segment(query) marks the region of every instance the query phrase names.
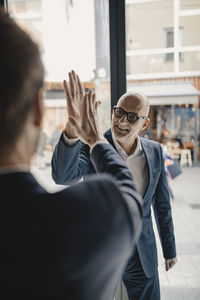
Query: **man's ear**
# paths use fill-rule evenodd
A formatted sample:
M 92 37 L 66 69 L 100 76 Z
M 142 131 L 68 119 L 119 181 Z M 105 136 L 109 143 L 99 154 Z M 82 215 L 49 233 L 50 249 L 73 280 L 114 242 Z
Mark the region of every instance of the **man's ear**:
M 43 90 L 42 88 L 38 90 L 37 96 L 35 102 L 34 119 L 34 123 L 36 127 L 41 127 L 42 125 L 44 111 L 43 94 Z
M 142 128 L 141 131 L 145 130 L 148 126 L 150 122 L 150 120 L 151 119 L 147 118 L 144 123 Z

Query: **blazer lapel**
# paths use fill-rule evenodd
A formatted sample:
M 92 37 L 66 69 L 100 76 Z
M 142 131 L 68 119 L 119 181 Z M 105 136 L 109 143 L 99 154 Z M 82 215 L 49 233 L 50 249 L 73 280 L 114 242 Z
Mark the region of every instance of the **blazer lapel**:
M 112 136 L 111 129 L 107 130 L 104 134 L 104 136 L 107 140 L 115 149 L 116 151 L 116 148 L 113 141 Z
M 148 166 L 149 183 L 145 193 L 143 197 L 144 200 L 145 198 L 149 196 L 148 195 L 150 191 L 151 184 L 153 180 L 152 168 L 151 164 L 152 158 L 152 149 L 149 144 L 148 141 L 149 140 L 145 140 L 141 138 L 140 139 L 141 143 L 144 153 L 145 154 Z
M 144 195 L 143 198 L 143 199 L 147 198 L 150 191 L 151 184 L 153 180 L 153 174 L 151 162 L 153 158 L 152 153 L 152 149 L 150 145 L 149 144 L 148 140 L 141 138 L 140 139 L 141 143 L 144 153 L 145 154 L 148 166 L 149 183 Z M 104 133 L 104 136 L 111 145 L 116 149 L 112 138 L 111 128 Z

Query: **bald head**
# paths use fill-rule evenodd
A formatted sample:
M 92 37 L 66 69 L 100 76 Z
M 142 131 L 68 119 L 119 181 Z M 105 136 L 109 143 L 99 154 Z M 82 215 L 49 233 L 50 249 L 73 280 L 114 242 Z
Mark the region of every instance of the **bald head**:
M 134 149 L 135 141 L 137 135 L 142 131 L 146 129 L 150 122 L 150 119 L 148 118 L 149 110 L 149 102 L 146 96 L 139 91 L 131 91 L 133 92 L 128 92 L 121 96 L 117 104 L 117 108 L 121 108 L 122 113 L 120 115 L 116 114 L 115 108 L 113 111 L 112 118 L 112 132 L 118 142 L 121 146 L 126 152 L 128 154 L 132 153 Z M 128 119 L 128 113 L 133 113 L 139 118 L 135 118 L 133 122 Z
M 128 92 L 122 95 L 118 101 L 117 106 L 126 106 L 127 111 L 129 111 L 137 113 L 139 115 L 145 116 L 147 117 L 149 113 L 149 102 L 147 98 L 144 94 L 139 91 L 130 91 L 132 92 Z

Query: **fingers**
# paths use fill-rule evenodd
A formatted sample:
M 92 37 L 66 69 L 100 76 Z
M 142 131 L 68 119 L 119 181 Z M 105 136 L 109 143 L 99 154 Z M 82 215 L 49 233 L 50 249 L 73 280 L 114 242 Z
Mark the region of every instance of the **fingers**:
M 77 80 L 79 88 L 80 93 L 83 95 L 85 95 L 85 90 L 83 85 L 81 81 L 80 80 L 79 76 L 77 74 Z
M 69 83 L 71 96 L 74 97 L 77 95 L 79 95 L 84 96 L 85 94 L 85 90 L 83 85 L 81 81 L 80 80 L 79 76 L 76 74 L 74 70 L 73 70 L 68 74 L 69 76 Z
M 83 97 L 82 107 L 82 111 L 81 116 L 87 118 L 87 107 L 86 103 L 88 102 L 88 94 L 85 94 L 84 99 Z
M 89 93 L 85 95 L 84 100 L 83 112 L 83 116 L 85 115 L 88 121 L 90 120 L 90 117 L 92 117 L 91 98 L 91 91 L 89 91 Z
M 69 81 L 70 89 L 72 97 L 74 97 L 76 94 L 77 90 L 76 85 L 76 81 L 74 76 L 75 76 L 73 72 L 71 72 L 67 75 L 69 75 Z
M 101 104 L 102 103 L 99 99 L 98 101 L 95 101 L 95 109 L 97 113 L 98 108 Z
M 85 118 L 83 124 L 87 123 L 91 130 L 94 132 L 96 131 L 96 114 L 94 105 L 95 97 L 92 92 L 91 89 L 88 94 L 85 95 L 84 99 L 83 112 L 83 116 L 85 116 Z
M 86 96 L 84 87 L 79 78 L 76 74 L 74 70 L 72 70 L 69 74 L 69 86 L 67 86 L 67 82 L 64 80 L 63 85 L 64 83 L 64 88 L 66 96 L 68 112 L 69 116 L 71 116 L 75 117 L 79 115 L 80 116 L 86 117 L 89 122 L 96 117 L 97 108 L 100 102 L 96 102 L 96 96 L 91 90 Z
M 166 271 L 167 271 L 173 267 L 176 263 L 177 262 L 177 258 L 172 258 L 174 259 L 169 259 L 165 260 L 165 267 Z
M 72 70 L 71 74 L 72 72 L 72 77 L 73 77 L 76 89 L 75 92 L 78 94 L 80 94 L 80 88 L 78 80 L 78 76 L 76 74 L 74 70 Z
M 97 111 L 95 106 L 96 100 L 96 95 L 94 92 L 92 95 L 92 104 L 94 115 Z
M 71 95 L 71 94 L 67 85 L 66 79 L 65 81 L 64 79 L 63 84 L 66 97 L 67 107 L 69 111 L 72 110 Z
M 168 271 L 169 269 L 169 261 L 165 261 L 165 270 Z
M 169 269 L 171 269 L 174 265 L 176 263 L 172 262 L 169 262 Z
M 70 87 L 72 96 L 75 96 L 76 94 L 80 94 L 80 93 L 84 95 L 85 94 L 85 90 L 83 85 L 80 80 L 80 79 L 77 74 L 76 74 L 74 70 L 72 70 L 69 74 Z
M 94 117 L 97 111 L 96 108 L 96 94 L 93 93 L 91 89 L 88 94 L 88 113 L 89 117 Z
M 93 96 L 95 96 L 90 89 L 88 96 L 89 98 L 89 116 L 93 118 L 95 113 L 94 105 L 94 101 L 95 97 Z
M 95 108 L 96 96 L 92 91 L 93 90 L 90 90 L 88 96 L 88 114 L 90 123 L 94 125 L 95 122 L 94 121 L 95 117 L 96 119 L 97 113 L 97 112 Z
M 174 259 L 170 260 L 169 263 L 169 267 L 170 269 L 176 264 L 177 260 L 175 257 Z

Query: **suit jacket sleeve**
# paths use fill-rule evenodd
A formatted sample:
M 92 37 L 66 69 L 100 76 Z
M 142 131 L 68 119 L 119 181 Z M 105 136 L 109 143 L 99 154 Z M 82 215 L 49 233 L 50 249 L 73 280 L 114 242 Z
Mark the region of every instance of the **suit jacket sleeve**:
M 130 175 L 122 164 L 112 156 L 110 158 L 110 165 L 108 168 L 104 165 L 100 167 L 99 157 L 109 154 L 110 150 L 102 147 L 93 151 L 93 162 L 97 168 L 115 175 L 114 170 L 118 175 L 118 179 L 104 173 L 88 176 L 85 181 L 76 184 L 53 195 L 53 202 L 52 206 L 56 205 L 57 210 L 53 217 L 53 226 L 51 212 L 49 223 L 56 235 L 56 250 L 59 254 L 58 257 L 64 257 L 64 264 L 62 259 L 60 269 L 67 268 L 68 277 L 65 272 L 63 278 L 67 278 L 69 286 L 80 294 L 75 299 L 79 299 L 82 295 L 80 291 L 80 279 L 84 282 L 89 282 L 90 287 L 88 291 L 89 296 L 87 296 L 83 299 L 95 299 L 98 288 L 103 294 L 102 299 L 114 299 L 114 291 L 122 275 L 135 246 L 141 231 L 141 200 L 139 196 L 136 192 Z M 106 163 L 106 159 L 101 159 L 101 162 Z M 69 283 L 71 279 L 72 284 Z
M 137 192 L 130 172 L 121 158 L 111 145 L 107 144 L 98 144 L 93 149 L 91 155 L 91 160 L 97 172 L 102 174 L 95 174 L 87 177 L 85 181 L 76 184 L 60 192 L 56 193 L 58 199 L 54 202 L 57 204 L 60 211 L 56 213 L 56 218 L 54 223 L 58 228 L 55 232 L 62 235 L 64 230 L 67 228 L 67 235 L 64 233 L 67 238 L 67 244 L 68 262 L 73 262 L 72 267 L 72 272 L 77 275 L 77 269 L 80 273 L 80 266 L 94 274 L 91 278 L 91 282 L 97 278 L 104 278 L 103 285 L 109 279 L 111 288 L 113 277 L 118 282 L 126 266 L 128 260 L 139 237 L 142 226 L 142 200 Z M 58 248 L 63 250 L 65 246 L 60 245 Z M 95 276 L 98 269 L 99 276 Z M 74 255 L 77 258 L 74 264 Z M 79 254 L 75 255 L 76 251 Z M 55 200 L 55 193 L 53 196 Z M 52 217 L 50 221 L 52 224 Z
M 123 198 L 123 204 L 125 205 L 129 215 L 129 219 L 131 226 L 132 230 L 132 234 L 134 238 L 134 243 L 138 239 L 141 229 L 142 221 L 141 223 L 142 213 L 142 200 L 140 196 L 136 190 L 136 186 L 134 182 L 131 174 L 129 170 L 122 159 L 119 155 L 110 144 L 97 144 L 93 149 L 90 157 L 93 164 L 97 172 L 104 172 L 109 174 L 113 176 L 116 182 L 116 186 L 117 186 Z
M 161 147 L 160 148 L 161 171 L 160 175 L 155 193 L 155 197 L 153 203 L 154 213 L 157 226 L 161 242 L 164 258 L 172 258 L 176 257 L 176 250 L 174 232 L 174 228 L 173 224 L 171 207 L 169 193 L 167 180 L 164 165 L 164 159 Z
M 91 164 L 89 156 L 89 147 L 80 141 L 79 141 L 73 146 L 68 146 L 65 142 L 62 134 L 60 139 L 54 150 L 51 162 L 52 170 L 52 177 L 56 184 L 61 184 L 66 185 L 78 182 L 83 176 L 87 175 Z

